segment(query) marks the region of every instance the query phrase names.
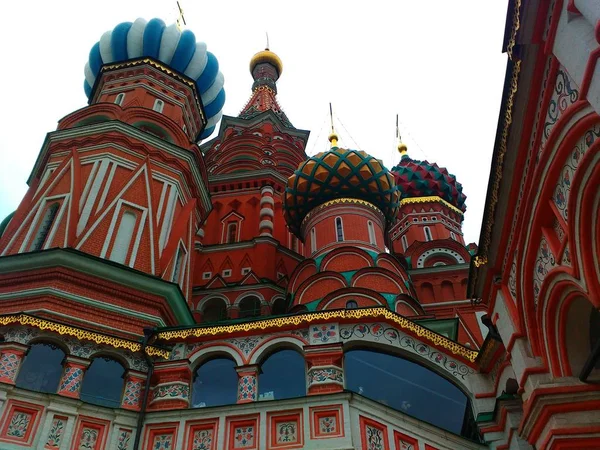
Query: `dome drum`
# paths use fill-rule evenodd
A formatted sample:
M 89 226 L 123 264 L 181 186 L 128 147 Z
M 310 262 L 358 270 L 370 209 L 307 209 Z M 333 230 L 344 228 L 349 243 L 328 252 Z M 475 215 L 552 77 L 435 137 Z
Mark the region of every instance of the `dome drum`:
M 315 258 L 336 248 L 349 246 L 378 253 L 385 252 L 385 237 L 386 219 L 382 212 L 369 202 L 348 198 L 341 198 L 327 202 L 312 210 L 304 219 L 301 226 L 301 232 L 305 245 L 305 249 L 310 249 L 311 258 Z

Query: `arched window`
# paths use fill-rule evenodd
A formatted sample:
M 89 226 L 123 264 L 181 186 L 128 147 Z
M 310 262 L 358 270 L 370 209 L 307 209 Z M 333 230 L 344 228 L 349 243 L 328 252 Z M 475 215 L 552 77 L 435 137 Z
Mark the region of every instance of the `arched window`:
M 450 235 L 453 240 L 457 240 L 456 235 L 455 233 L 451 231 L 450 234 Z
M 227 319 L 227 306 L 224 300 L 217 298 L 213 298 L 205 303 L 202 312 L 202 322 L 216 322 Z
M 393 355 L 367 350 L 351 350 L 346 353 L 344 361 L 346 384 L 347 389 L 454 433 L 461 434 L 465 417 L 471 415 L 467 397 L 460 389 L 444 378 L 420 365 Z
M 121 405 L 121 399 L 124 383 L 124 378 L 125 370 L 122 364 L 111 358 L 105 357 L 97 357 L 92 362 L 85 372 L 80 393 L 80 399 L 86 402 L 107 407 L 116 408 Z
M 336 233 L 337 241 L 340 242 L 344 241 L 344 237 L 342 220 L 339 216 L 335 219 L 336 229 Z
M 63 370 L 62 364 L 66 354 L 59 348 L 53 344 L 49 343 L 38 343 L 31 346 L 21 366 L 15 383 L 17 387 L 45 393 L 56 393 Z
M 311 253 L 312 253 L 316 252 L 317 248 L 316 235 L 316 229 L 313 227 L 311 230 Z
M 172 281 L 176 283 L 181 284 L 182 279 L 181 279 L 185 272 L 185 263 L 187 254 L 184 248 L 180 244 L 177 249 L 177 253 L 175 259 L 175 265 L 172 276 Z
M 431 241 L 432 239 L 430 228 L 427 226 L 424 227 L 424 232 L 426 241 Z
M 196 408 L 222 405 L 235 404 L 237 400 L 238 379 L 235 362 L 227 358 L 219 357 L 205 362 L 197 369 L 194 375 L 192 391 L 192 407 Z
M 406 251 L 408 247 L 408 243 L 406 235 L 403 235 L 401 239 L 402 240 L 403 250 Z
M 279 298 L 273 303 L 272 308 L 272 312 L 271 310 L 272 315 L 282 315 L 286 313 L 286 304 L 285 299 L 281 298 Z
M 123 93 L 119 93 L 116 97 L 114 103 L 119 105 L 122 106 L 125 96 L 125 94 Z
M 259 395 L 259 400 L 278 400 L 288 398 L 301 397 L 306 395 L 306 387 L 305 362 L 303 356 L 294 350 L 281 350 L 270 355 L 261 365 L 261 372 L 258 379 Z
M 239 318 L 249 318 L 256 317 L 260 316 L 261 303 L 259 298 L 255 296 L 249 296 L 242 299 L 239 304 Z
M 368 226 L 368 231 L 370 244 L 375 245 L 376 245 L 376 239 L 374 227 L 372 222 L 370 221 L 369 220 L 367 224 Z
M 292 235 L 291 239 L 292 241 L 292 250 L 296 252 L 297 254 L 299 251 L 299 243 L 298 239 L 294 236 Z
M 126 258 L 127 257 L 133 236 L 137 219 L 134 213 L 128 211 L 123 213 L 109 259 L 118 263 L 125 264 Z
M 354 300 L 348 300 L 346 303 L 346 309 L 354 309 L 358 308 L 358 303 Z
M 153 110 L 162 114 L 164 106 L 164 102 L 161 100 L 160 99 L 156 99 L 153 106 Z
M 227 226 L 227 238 L 226 243 L 233 243 L 237 242 L 237 223 L 235 222 L 229 222 Z
M 60 206 L 59 202 L 55 202 L 48 207 L 45 212 L 39 226 L 35 237 L 30 247 L 29 251 L 37 251 L 42 249 L 46 241 Z

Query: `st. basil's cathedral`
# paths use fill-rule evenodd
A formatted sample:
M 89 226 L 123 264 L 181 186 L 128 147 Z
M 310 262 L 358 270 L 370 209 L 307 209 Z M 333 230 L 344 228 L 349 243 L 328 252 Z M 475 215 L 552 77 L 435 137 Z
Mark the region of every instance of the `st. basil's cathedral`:
M 83 85 L 89 104 L 59 120 L 57 129 L 48 133 L 28 181 L 28 191 L 16 210 L 0 223 L 0 449 L 121 450 L 314 449 L 357 450 L 600 449 L 600 70 L 600 9 L 594 0 L 509 1 L 503 49 L 508 61 L 479 244 L 465 243 L 461 228 L 468 201 L 456 176 L 434 162 L 416 160 L 401 141 L 396 165 L 389 169 L 365 150 L 340 147 L 335 129 L 331 129 L 329 150 L 307 157 L 308 131 L 296 127 L 277 101 L 277 82 L 285 70 L 282 60 L 268 48 L 250 58 L 251 96 L 236 117 L 223 115 L 225 79 L 216 57 L 192 32 L 156 19 L 121 23 L 101 36 L 90 52 Z

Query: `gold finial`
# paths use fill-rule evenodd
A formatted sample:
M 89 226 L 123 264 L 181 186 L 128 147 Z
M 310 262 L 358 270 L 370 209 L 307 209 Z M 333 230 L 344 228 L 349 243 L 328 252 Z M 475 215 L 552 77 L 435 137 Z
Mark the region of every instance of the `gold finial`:
M 278 76 L 281 76 L 283 65 L 281 60 L 278 55 L 266 48 L 266 49 L 255 54 L 252 58 L 250 62 L 250 73 L 252 73 L 257 65 L 261 63 L 268 63 L 274 66 L 278 72 Z
M 179 13 L 177 20 L 176 19 L 176 24 L 177 28 L 181 31 L 182 27 L 181 23 L 183 22 L 183 25 L 187 25 L 185 19 L 183 10 L 180 5 L 179 1 L 177 1 L 178 15 Z
M 329 104 L 330 114 L 331 132 L 328 138 L 331 144 L 331 148 L 337 147 L 337 142 L 339 138 L 336 132 L 335 132 L 333 120 L 332 106 L 331 101 Z
M 399 124 L 398 113 L 396 116 L 396 137 L 398 141 L 397 148 L 397 149 L 401 156 L 404 156 L 407 152 L 407 145 L 402 142 L 401 136 L 399 130 Z

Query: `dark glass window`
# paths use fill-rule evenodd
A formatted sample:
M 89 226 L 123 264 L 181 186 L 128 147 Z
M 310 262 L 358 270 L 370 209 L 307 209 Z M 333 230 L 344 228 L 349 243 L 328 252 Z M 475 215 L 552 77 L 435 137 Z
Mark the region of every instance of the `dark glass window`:
M 589 334 L 590 342 L 590 348 L 592 352 L 600 340 L 600 311 L 594 308 L 592 308 L 590 316 L 590 336 Z M 600 369 L 600 357 L 596 362 L 594 366 L 595 369 Z
M 336 227 L 336 231 L 337 241 L 340 242 L 344 240 L 343 229 L 342 221 L 339 217 L 335 219 Z
M 229 223 L 227 227 L 227 243 L 233 243 L 237 241 L 237 223 Z
M 31 346 L 19 371 L 16 381 L 16 386 L 22 388 L 40 392 L 51 393 L 56 393 L 63 369 L 62 363 L 66 354 L 59 348 L 52 344 L 46 343 L 39 343 Z
M 205 322 L 215 322 L 227 319 L 227 307 L 224 301 L 220 299 L 215 298 L 208 301 L 205 305 L 203 310 L 202 321 Z
M 275 315 L 281 315 L 286 313 L 286 303 L 284 299 L 280 298 L 273 303 L 272 310 L 272 314 Z
M 281 350 L 272 354 L 262 363 L 258 383 L 260 400 L 278 400 L 288 398 L 301 397 L 306 395 L 306 387 L 305 362 L 303 356 L 294 350 Z
M 239 318 L 247 318 L 256 317 L 260 316 L 260 310 L 261 306 L 260 301 L 257 297 L 253 296 L 249 296 L 241 300 L 239 304 L 240 311 Z
M 192 391 L 192 406 L 196 408 L 221 405 L 235 404 L 237 400 L 238 378 L 234 361 L 226 358 L 216 358 L 203 363 L 195 372 Z
M 450 382 L 433 372 L 417 364 L 395 356 L 368 350 L 352 350 L 345 354 L 345 363 L 346 388 L 359 394 L 447 430 L 457 434 L 461 434 L 468 406 L 468 400 L 464 393 Z
M 37 251 L 42 249 L 45 243 L 59 208 L 59 203 L 52 203 L 45 212 L 42 220 L 40 224 L 35 238 L 30 247 L 30 251 Z
M 358 303 L 354 300 L 348 300 L 346 304 L 346 309 L 354 309 L 358 308 Z
M 125 369 L 120 363 L 110 358 L 102 357 L 97 357 L 92 362 L 85 372 L 80 395 L 80 400 L 97 405 L 115 408 L 121 406 L 121 399 L 124 383 L 124 379 Z

